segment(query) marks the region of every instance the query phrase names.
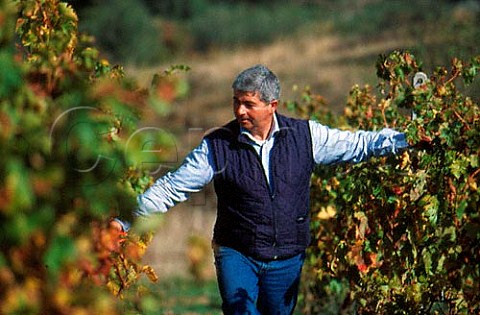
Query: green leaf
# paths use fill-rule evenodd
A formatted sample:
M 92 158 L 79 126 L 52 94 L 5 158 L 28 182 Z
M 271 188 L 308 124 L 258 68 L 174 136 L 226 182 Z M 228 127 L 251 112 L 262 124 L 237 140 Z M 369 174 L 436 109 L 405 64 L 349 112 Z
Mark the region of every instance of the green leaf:
M 44 262 L 49 272 L 52 276 L 56 276 L 64 265 L 75 260 L 77 253 L 75 242 L 71 237 L 67 236 L 57 235 L 51 242 L 49 247 L 44 256 Z
M 22 78 L 20 69 L 15 65 L 12 54 L 9 52 L 2 51 L 0 54 L 0 69 L 3 69 L 0 72 L 0 99 L 4 99 L 11 95 L 16 90 L 21 86 L 22 82 Z
M 468 203 L 466 199 L 462 200 L 456 210 L 456 216 L 459 220 L 463 218 L 466 209 L 468 205 Z
M 0 252 L 0 268 L 1 268 L 5 267 L 7 262 L 3 253 Z
M 474 168 L 478 168 L 479 166 L 479 156 L 477 155 L 470 155 L 469 158 L 469 162 L 470 166 Z
M 5 181 L 7 191 L 8 191 L 13 195 L 11 202 L 8 206 L 9 211 L 30 211 L 35 199 L 31 186 L 30 181 L 30 177 L 27 170 L 23 164 L 17 159 L 12 159 L 7 162 L 7 173 Z
M 426 189 L 425 187 L 427 182 L 427 178 L 428 178 L 427 174 L 424 170 L 420 170 L 414 175 L 415 180 L 414 185 L 411 190 L 410 193 L 410 198 L 412 201 L 416 201 L 425 193 Z
M 432 269 L 431 271 L 432 265 L 432 258 L 428 248 L 424 248 L 422 251 L 422 258 L 426 275 L 431 275 L 432 273 Z
M 450 166 L 450 170 L 457 180 L 458 179 L 462 177 L 462 175 L 465 175 L 467 167 L 470 161 L 465 158 L 461 157 L 460 158 L 456 158 Z
M 444 265 L 446 258 L 446 257 L 443 253 L 437 261 L 436 273 L 442 273 L 440 272 L 444 271 Z
M 427 218 L 431 225 L 434 226 L 437 224 L 438 214 L 439 202 L 437 196 L 431 195 L 426 195 L 420 200 L 419 205 L 423 207 L 424 211 L 423 215 Z

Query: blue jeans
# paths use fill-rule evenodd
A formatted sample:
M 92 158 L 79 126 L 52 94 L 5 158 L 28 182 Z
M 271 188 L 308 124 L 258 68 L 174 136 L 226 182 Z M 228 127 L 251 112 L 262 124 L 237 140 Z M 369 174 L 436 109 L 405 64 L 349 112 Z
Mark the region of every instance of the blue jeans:
M 218 284 L 223 303 L 222 308 L 224 314 L 244 314 L 281 315 L 292 314 L 296 304 L 301 272 L 305 257 L 305 253 L 284 260 L 260 261 L 248 257 L 229 247 L 214 246 L 215 261 Z

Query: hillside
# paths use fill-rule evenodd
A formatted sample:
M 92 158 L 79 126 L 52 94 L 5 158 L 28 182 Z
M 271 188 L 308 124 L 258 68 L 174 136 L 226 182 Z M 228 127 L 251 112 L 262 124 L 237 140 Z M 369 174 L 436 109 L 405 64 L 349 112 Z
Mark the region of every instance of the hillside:
M 186 57 L 175 61 L 176 64 L 185 64 L 191 67 L 190 71 L 184 75 L 189 82 L 190 92 L 187 98 L 176 103 L 168 122 L 178 124 L 187 128 L 210 128 L 223 123 L 231 117 L 231 83 L 236 74 L 247 67 L 259 63 L 265 64 L 280 77 L 282 85 L 282 101 L 297 99 L 304 86 L 310 86 L 315 93 L 323 96 L 332 110 L 341 113 L 351 87 L 355 84 L 376 84 L 375 62 L 379 55 L 395 49 L 405 49 L 411 46 L 412 40 L 406 39 L 399 40 L 393 36 L 387 39 L 383 36 L 366 41 L 358 39 L 346 39 L 338 36 L 326 35 L 324 36 L 307 36 L 280 40 L 261 48 L 248 48 L 232 51 L 219 51 L 200 56 Z M 153 73 L 162 71 L 170 65 L 163 65 L 149 69 L 129 69 L 130 73 L 146 84 Z M 159 117 L 155 117 L 152 122 L 156 122 Z

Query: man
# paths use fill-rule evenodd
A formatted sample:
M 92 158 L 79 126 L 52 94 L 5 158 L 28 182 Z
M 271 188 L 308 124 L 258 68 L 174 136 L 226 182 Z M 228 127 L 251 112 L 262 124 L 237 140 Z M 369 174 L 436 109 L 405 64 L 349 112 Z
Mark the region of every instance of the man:
M 218 200 L 217 219 L 214 227 L 213 244 L 219 289 L 223 301 L 222 308 L 225 314 L 292 314 L 296 304 L 300 276 L 305 256 L 305 250 L 310 243 L 309 220 L 309 190 L 310 180 L 315 164 L 331 164 L 343 162 L 359 162 L 371 156 L 394 154 L 408 146 L 404 134 L 386 128 L 378 132 L 357 131 L 353 132 L 331 129 L 316 122 L 289 118 L 277 113 L 280 91 L 280 85 L 277 77 L 264 65 L 256 65 L 240 73 L 233 83 L 233 109 L 236 119 L 205 136 L 198 147 L 193 150 L 178 169 L 165 175 L 143 194 L 138 197 L 138 208 L 134 213 L 139 216 L 146 216 L 156 212 L 164 212 L 177 203 L 185 201 L 191 192 L 197 192 L 213 179 Z M 128 224 L 116 220 L 117 228 L 128 229 Z

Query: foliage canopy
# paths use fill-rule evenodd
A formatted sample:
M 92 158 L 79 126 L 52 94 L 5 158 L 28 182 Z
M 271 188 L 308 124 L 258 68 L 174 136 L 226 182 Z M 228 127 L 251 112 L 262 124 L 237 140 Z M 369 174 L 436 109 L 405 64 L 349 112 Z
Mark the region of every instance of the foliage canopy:
M 57 0 L 0 1 L 0 68 L 0 144 L 2 151 L 0 158 L 0 287 L 0 314 L 85 314 L 120 314 L 121 304 L 117 298 L 143 273 L 153 280 L 157 277 L 150 267 L 141 265 L 139 261 L 149 241 L 149 234 L 138 236 L 132 234 L 124 238 L 121 247 L 116 241 L 119 233 L 103 227 L 110 217 L 121 214 L 122 210 L 130 213 L 135 204 L 135 196 L 153 182 L 148 169 L 142 168 L 142 162 L 161 163 L 160 147 L 167 153 L 173 141 L 161 132 L 138 132 L 141 114 L 148 105 L 167 106 L 175 94 L 165 99 L 162 90 L 176 82 L 165 75 L 158 76 L 150 89 L 139 88 L 134 82 L 124 77 L 122 68 L 100 58 L 89 37 L 78 34 L 78 17 L 71 7 Z M 145 143 L 157 146 L 158 150 L 143 150 Z
M 477 102 L 460 91 L 463 84 L 472 84 L 480 69 L 480 55 L 467 62 L 454 58 L 450 68 L 438 67 L 423 84 L 412 85 L 414 75 L 421 70 L 421 63 L 409 52 L 396 51 L 380 57 L 377 64 L 377 74 L 379 78 L 378 93 L 370 86 L 355 86 L 351 91 L 343 117 L 334 117 L 322 108 L 322 99 L 307 90 L 303 103 L 290 103 L 289 107 L 307 117 L 312 117 L 343 128 L 373 130 L 390 127 L 405 131 L 410 142 L 416 145 L 424 137 L 432 140 L 427 146 L 409 149 L 399 156 L 376 158 L 360 164 L 317 169 L 312 181 L 312 230 L 315 240 L 309 252 L 309 267 L 306 275 L 309 285 L 305 295 L 306 311 L 315 314 L 324 312 L 329 308 L 340 313 L 340 305 L 349 306 L 361 314 L 428 314 L 438 312 L 453 314 L 472 314 L 480 312 L 480 302 L 477 285 L 480 281 L 480 269 L 478 263 L 480 256 L 480 167 L 480 108 Z

